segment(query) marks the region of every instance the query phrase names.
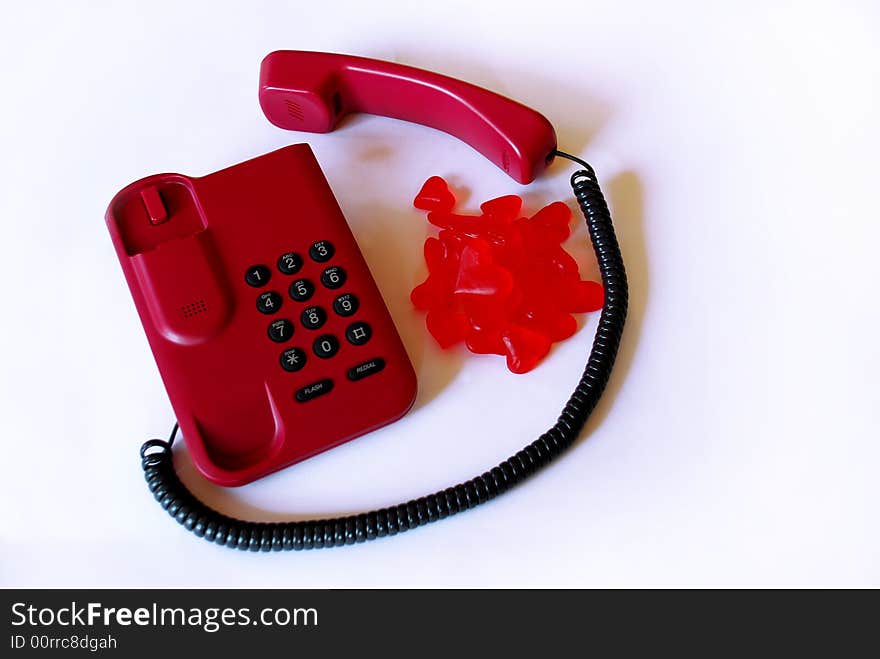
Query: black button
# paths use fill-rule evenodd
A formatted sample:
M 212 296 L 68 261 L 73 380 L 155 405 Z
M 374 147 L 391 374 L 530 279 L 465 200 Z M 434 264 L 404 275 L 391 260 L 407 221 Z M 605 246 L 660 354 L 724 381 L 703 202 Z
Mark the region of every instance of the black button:
M 301 348 L 290 348 L 282 353 L 280 357 L 280 364 L 286 371 L 293 372 L 298 371 L 304 367 L 306 360 L 306 354 Z
M 254 265 L 249 268 L 246 273 L 245 279 L 248 284 L 253 287 L 261 287 L 267 284 L 271 276 L 271 272 L 268 267 L 261 265 Z
M 338 340 L 335 336 L 327 334 L 319 337 L 313 342 L 313 349 L 316 355 L 323 359 L 327 359 L 335 355 L 339 349 L 339 344 Z
M 334 300 L 333 306 L 336 313 L 341 316 L 347 317 L 353 315 L 359 309 L 359 301 L 352 293 L 347 293 L 342 295 L 341 295 Z
M 315 286 L 309 279 L 298 279 L 291 284 L 289 288 L 289 294 L 294 300 L 302 302 L 311 298 L 315 291 Z
M 283 274 L 290 275 L 297 273 L 303 267 L 303 259 L 297 252 L 289 252 L 280 256 L 277 262 L 277 267 Z
M 333 382 L 329 379 L 324 379 L 299 389 L 295 394 L 296 400 L 300 402 L 306 402 L 327 393 L 333 389 Z
M 258 310 L 262 313 L 267 314 L 272 314 L 277 312 L 280 310 L 282 303 L 282 298 L 276 291 L 271 291 L 260 294 L 257 300 L 256 305 Z
M 348 326 L 346 330 L 346 337 L 351 344 L 358 345 L 363 345 L 371 338 L 372 332 L 371 327 L 366 322 L 358 321 Z
M 310 248 L 309 254 L 312 259 L 317 262 L 325 262 L 331 259 L 335 253 L 335 248 L 329 241 L 324 240 L 315 242 Z
M 375 358 L 373 359 L 350 368 L 347 373 L 347 377 L 353 381 L 357 381 L 379 372 L 383 370 L 385 366 L 385 361 L 381 358 Z
M 301 321 L 304 327 L 314 330 L 319 328 L 327 321 L 327 314 L 325 310 L 317 305 L 304 309 L 301 315 Z
M 337 289 L 344 285 L 347 276 L 344 270 L 338 266 L 331 266 L 323 271 L 321 277 L 321 281 L 324 286 L 331 289 Z
M 294 330 L 294 325 L 290 320 L 284 319 L 279 319 L 271 323 L 268 328 L 268 334 L 271 340 L 281 343 L 287 341 L 292 337 Z

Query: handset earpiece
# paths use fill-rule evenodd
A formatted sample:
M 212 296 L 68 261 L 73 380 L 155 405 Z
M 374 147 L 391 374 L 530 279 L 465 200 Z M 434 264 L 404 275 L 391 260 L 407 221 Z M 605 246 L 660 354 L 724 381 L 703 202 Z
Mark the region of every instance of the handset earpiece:
M 361 57 L 306 51 L 276 51 L 265 57 L 261 67 L 259 98 L 264 114 L 273 124 L 286 129 L 311 132 L 330 132 L 346 114 L 361 112 L 406 120 L 442 130 L 466 142 L 520 183 L 530 183 L 552 161 L 556 147 L 556 133 L 547 118 L 530 108 L 493 92 L 456 79 L 413 67 Z

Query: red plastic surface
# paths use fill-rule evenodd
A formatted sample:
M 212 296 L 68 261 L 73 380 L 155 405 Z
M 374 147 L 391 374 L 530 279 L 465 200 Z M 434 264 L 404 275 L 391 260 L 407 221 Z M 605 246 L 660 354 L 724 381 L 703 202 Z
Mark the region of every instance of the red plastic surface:
M 209 479 L 225 486 L 240 485 L 304 459 L 398 419 L 410 409 L 416 394 L 416 376 L 391 318 L 358 247 L 308 144 L 294 145 L 198 179 L 170 173 L 152 176 L 125 187 L 111 202 L 106 217 L 111 236 L 177 418 L 196 467 Z M 357 382 L 347 379 L 347 369 L 377 357 L 385 359 L 385 369 Z M 295 373 L 282 369 L 279 362 L 281 351 L 296 345 L 307 353 L 305 366 Z M 312 350 L 313 340 L 324 333 L 337 336 L 341 349 L 330 359 L 319 359 Z M 295 391 L 327 377 L 335 385 L 330 392 L 303 403 L 294 400 Z M 269 323 L 282 317 L 294 322 L 293 338 L 283 344 L 271 341 L 267 333 Z M 327 322 L 319 330 L 307 330 L 299 320 L 302 310 L 317 304 L 327 311 Z M 351 322 L 363 320 L 372 327 L 372 338 L 363 346 L 347 342 L 344 331 Z M 315 295 L 306 302 L 295 302 L 287 293 L 291 281 L 305 277 L 315 283 Z M 333 299 L 343 293 L 353 293 L 361 303 L 355 315 L 344 318 L 333 311 Z M 319 282 L 323 269 L 336 264 L 347 272 L 346 285 L 334 291 Z M 279 312 L 267 316 L 255 308 L 259 293 L 276 290 L 283 299 Z M 284 275 L 275 264 L 283 253 L 293 251 L 303 256 L 304 266 L 294 275 Z M 267 265 L 272 274 L 265 288 L 248 286 L 244 274 L 255 264 Z M 333 243 L 336 253 L 329 262 L 318 263 L 309 257 L 309 246 L 324 239 Z
M 551 203 L 529 218 L 520 217 L 521 197 L 511 195 L 488 201 L 481 205 L 482 216 L 468 216 L 453 213 L 455 198 L 442 177 L 431 177 L 413 201 L 416 207 L 428 211 L 428 220 L 441 229 L 437 238 L 429 237 L 424 244 L 424 254 L 429 273 L 427 279 L 412 291 L 411 299 L 415 307 L 426 312 L 426 327 L 441 347 L 447 348 L 464 341 L 472 353 L 505 355 L 509 371 L 523 374 L 536 367 L 549 352 L 552 344 L 572 336 L 578 328 L 572 313 L 599 310 L 603 303 L 603 287 L 597 282 L 581 280 L 577 263 L 561 246 L 569 235 L 570 209 L 562 202 Z
M 262 62 L 259 94 L 261 106 L 267 118 L 274 124 L 285 129 L 314 132 L 328 132 L 333 130 L 341 118 L 350 113 L 361 112 L 411 121 L 444 131 L 468 143 L 520 183 L 530 183 L 552 161 L 556 143 L 555 130 L 543 115 L 515 101 L 471 84 L 425 70 L 379 60 L 336 54 L 300 51 L 277 51 L 268 55 Z

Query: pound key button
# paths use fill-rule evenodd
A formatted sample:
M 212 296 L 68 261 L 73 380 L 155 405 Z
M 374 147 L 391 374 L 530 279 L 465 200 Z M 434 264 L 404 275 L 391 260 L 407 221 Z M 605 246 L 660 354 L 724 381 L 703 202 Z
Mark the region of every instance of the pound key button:
M 358 321 L 348 326 L 346 330 L 346 337 L 351 344 L 356 345 L 362 345 L 368 342 L 372 335 L 372 331 L 370 325 L 362 321 Z
M 357 381 L 363 379 L 383 370 L 385 366 L 385 361 L 381 358 L 375 358 L 355 366 L 349 369 L 347 374 L 348 380 Z
M 332 390 L 333 386 L 332 380 L 328 379 L 324 379 L 306 386 L 298 390 L 295 394 L 296 401 L 303 403 L 325 394 Z

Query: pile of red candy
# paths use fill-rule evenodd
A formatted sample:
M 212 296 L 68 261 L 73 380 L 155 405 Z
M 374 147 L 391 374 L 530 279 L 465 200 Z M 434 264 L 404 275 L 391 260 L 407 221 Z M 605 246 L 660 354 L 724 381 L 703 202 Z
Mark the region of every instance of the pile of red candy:
M 524 373 L 534 369 L 548 353 L 553 343 L 571 337 L 577 329 L 577 322 L 571 314 L 599 310 L 603 303 L 603 288 L 598 282 L 581 280 L 577 263 L 561 246 L 570 234 L 571 209 L 562 202 L 551 203 L 529 218 L 520 217 L 521 197 L 510 195 L 491 200 L 481 205 L 482 216 L 454 214 L 455 199 L 446 182 L 440 177 L 430 177 L 414 200 L 415 207 L 428 211 L 427 220 L 441 229 L 438 236 L 426 238 L 424 252 L 429 273 L 427 279 L 412 290 L 411 299 L 416 308 L 427 312 L 426 327 L 442 348 L 446 348 L 463 341 L 473 353 L 505 355 L 510 372 Z

